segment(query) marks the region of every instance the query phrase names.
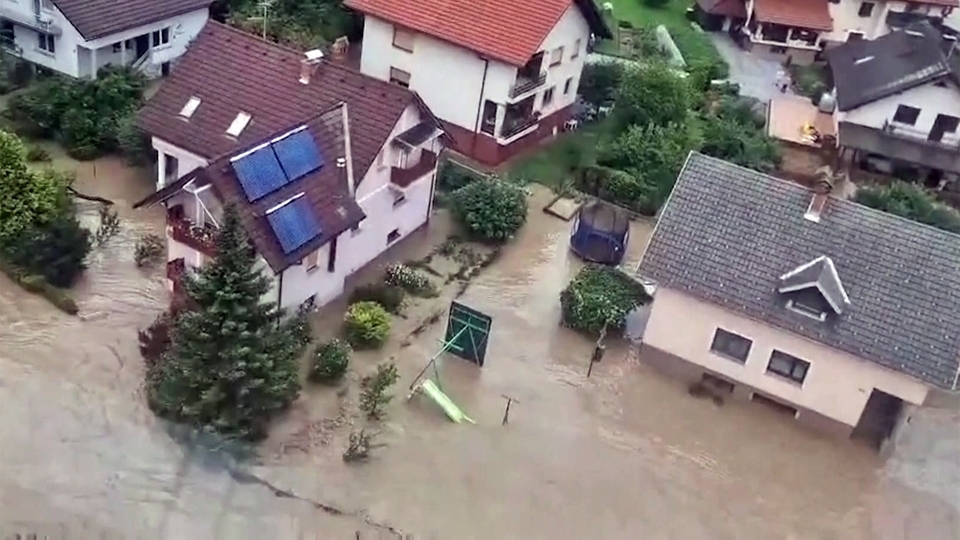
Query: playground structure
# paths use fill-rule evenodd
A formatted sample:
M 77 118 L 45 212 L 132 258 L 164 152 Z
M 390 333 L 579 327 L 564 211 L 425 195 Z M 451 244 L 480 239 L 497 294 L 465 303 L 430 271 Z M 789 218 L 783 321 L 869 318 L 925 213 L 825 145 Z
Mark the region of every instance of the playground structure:
M 483 367 L 492 319 L 485 314 L 452 300 L 448 315 L 446 331 L 439 350 L 430 360 L 410 385 L 409 399 L 418 394 L 424 395 L 436 403 L 453 422 L 460 423 L 476 423 L 463 412 L 442 390 L 439 371 L 439 361 L 443 354 L 447 352 Z M 432 369 L 432 378 L 425 375 Z
M 624 211 L 611 205 L 598 201 L 594 201 L 581 208 L 574 222 L 570 240 L 571 249 L 580 257 L 587 261 L 608 265 L 618 265 L 622 260 L 626 250 L 630 227 L 630 218 Z

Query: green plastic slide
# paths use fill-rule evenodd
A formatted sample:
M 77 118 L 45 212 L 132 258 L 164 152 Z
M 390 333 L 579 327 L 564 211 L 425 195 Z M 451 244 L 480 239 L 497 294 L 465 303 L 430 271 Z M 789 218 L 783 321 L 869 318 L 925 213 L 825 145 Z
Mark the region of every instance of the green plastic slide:
M 439 405 L 450 419 L 458 424 L 464 421 L 475 424 L 473 420 L 464 414 L 436 385 L 433 380 L 427 379 L 421 383 L 420 387 L 426 395 Z

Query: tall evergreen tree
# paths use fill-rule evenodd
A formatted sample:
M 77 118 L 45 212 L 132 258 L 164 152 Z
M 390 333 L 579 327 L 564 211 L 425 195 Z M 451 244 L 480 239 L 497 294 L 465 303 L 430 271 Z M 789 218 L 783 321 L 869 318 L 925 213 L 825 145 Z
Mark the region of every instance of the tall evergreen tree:
M 147 380 L 150 403 L 156 414 L 231 438 L 254 440 L 264 437 L 269 420 L 295 400 L 300 390 L 298 358 L 304 346 L 296 327 L 297 319 L 284 320 L 274 304 L 261 301 L 269 289 L 269 280 L 255 268 L 257 259 L 234 208 L 227 207 L 216 239 L 217 253 L 215 259 L 195 274 L 186 278 L 185 289 L 193 308 L 178 316 L 172 334 L 170 348 Z

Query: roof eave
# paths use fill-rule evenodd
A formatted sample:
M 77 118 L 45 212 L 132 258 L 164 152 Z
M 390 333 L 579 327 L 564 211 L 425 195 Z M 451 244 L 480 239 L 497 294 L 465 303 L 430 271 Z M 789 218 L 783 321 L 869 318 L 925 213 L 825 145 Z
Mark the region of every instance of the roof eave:
M 574 0 L 575 5 L 580 9 L 585 18 L 592 33 L 602 39 L 612 39 L 613 35 L 612 31 L 602 13 L 593 0 Z

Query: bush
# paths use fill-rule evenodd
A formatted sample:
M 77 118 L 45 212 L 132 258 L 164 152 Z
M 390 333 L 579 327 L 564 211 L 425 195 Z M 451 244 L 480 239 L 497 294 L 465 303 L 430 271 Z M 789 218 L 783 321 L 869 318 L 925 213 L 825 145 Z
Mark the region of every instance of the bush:
M 339 339 L 335 339 L 318 347 L 315 353 L 310 373 L 310 380 L 330 384 L 338 382 L 345 374 L 349 365 L 351 347 L 347 342 Z
M 612 105 L 617 92 L 624 75 L 624 68 L 621 62 L 597 62 L 585 64 L 582 71 L 581 81 L 577 91 L 585 102 L 597 108 Z
M 176 322 L 177 317 L 187 309 L 184 302 L 174 301 L 167 310 L 158 315 L 150 326 L 138 332 L 139 351 L 145 362 L 145 367 L 150 370 L 156 367 L 161 358 L 169 349 L 171 345 L 171 332 Z
M 382 418 L 384 410 L 393 397 L 389 392 L 391 387 L 396 383 L 399 377 L 396 367 L 391 361 L 377 365 L 377 370 L 374 375 L 365 377 L 362 382 L 362 388 L 360 400 L 360 407 L 367 415 L 369 419 L 376 420 Z
M 29 162 L 47 162 L 51 161 L 51 157 L 45 148 L 38 146 L 31 146 L 27 149 L 26 156 L 26 160 Z
M 371 284 L 358 287 L 351 292 L 349 299 L 349 304 L 355 304 L 361 302 L 375 302 L 381 305 L 388 313 L 398 314 L 401 310 L 406 293 L 404 289 L 397 286 L 391 285 L 385 284 Z
M 164 239 L 157 235 L 148 233 L 140 236 L 137 240 L 135 247 L 134 259 L 138 267 L 154 264 L 163 260 L 166 253 L 166 245 Z
M 502 242 L 510 238 L 522 227 L 526 220 L 528 205 L 525 192 L 520 186 L 494 178 L 484 181 L 472 183 L 452 193 L 453 212 L 461 224 L 472 237 L 486 241 Z
M 949 232 L 960 233 L 960 212 L 941 203 L 937 202 L 933 196 L 918 186 L 901 181 L 897 181 L 890 185 L 883 187 L 864 187 L 857 190 L 855 201 L 866 206 L 903 217 L 918 222 L 933 226 Z
M 4 246 L 5 255 L 9 257 L 13 263 L 41 276 L 54 287 L 70 287 L 86 268 L 85 259 L 91 248 L 91 234 L 81 226 L 71 211 L 58 216 L 44 226 L 28 230 L 19 238 Z
M 626 69 L 616 93 L 614 115 L 618 131 L 633 125 L 681 123 L 686 121 L 692 107 L 693 93 L 687 80 L 663 62 L 656 62 Z
M 626 315 L 636 307 L 650 300 L 641 285 L 618 269 L 597 265 L 586 265 L 562 292 L 560 296 L 563 324 L 569 328 L 589 334 L 599 334 L 604 327 L 611 331 L 619 331 L 623 329 Z
M 463 166 L 449 160 L 445 160 L 439 169 L 437 186 L 439 190 L 446 192 L 453 192 L 471 183 L 484 178 L 483 176 Z
M 15 282 L 28 292 L 42 296 L 63 312 L 74 316 L 80 311 L 75 301 L 69 294 L 47 282 L 41 275 L 33 274 L 11 263 L 4 259 L 0 259 L 0 268 L 11 280 Z
M 425 297 L 435 297 L 438 293 L 437 288 L 423 273 L 402 264 L 394 264 L 387 267 L 385 275 L 385 283 L 395 287 L 399 287 L 412 294 Z
M 383 345 L 389 335 L 391 323 L 390 317 L 384 307 L 375 302 L 365 301 L 349 305 L 344 321 L 346 339 L 354 348 L 377 348 Z

